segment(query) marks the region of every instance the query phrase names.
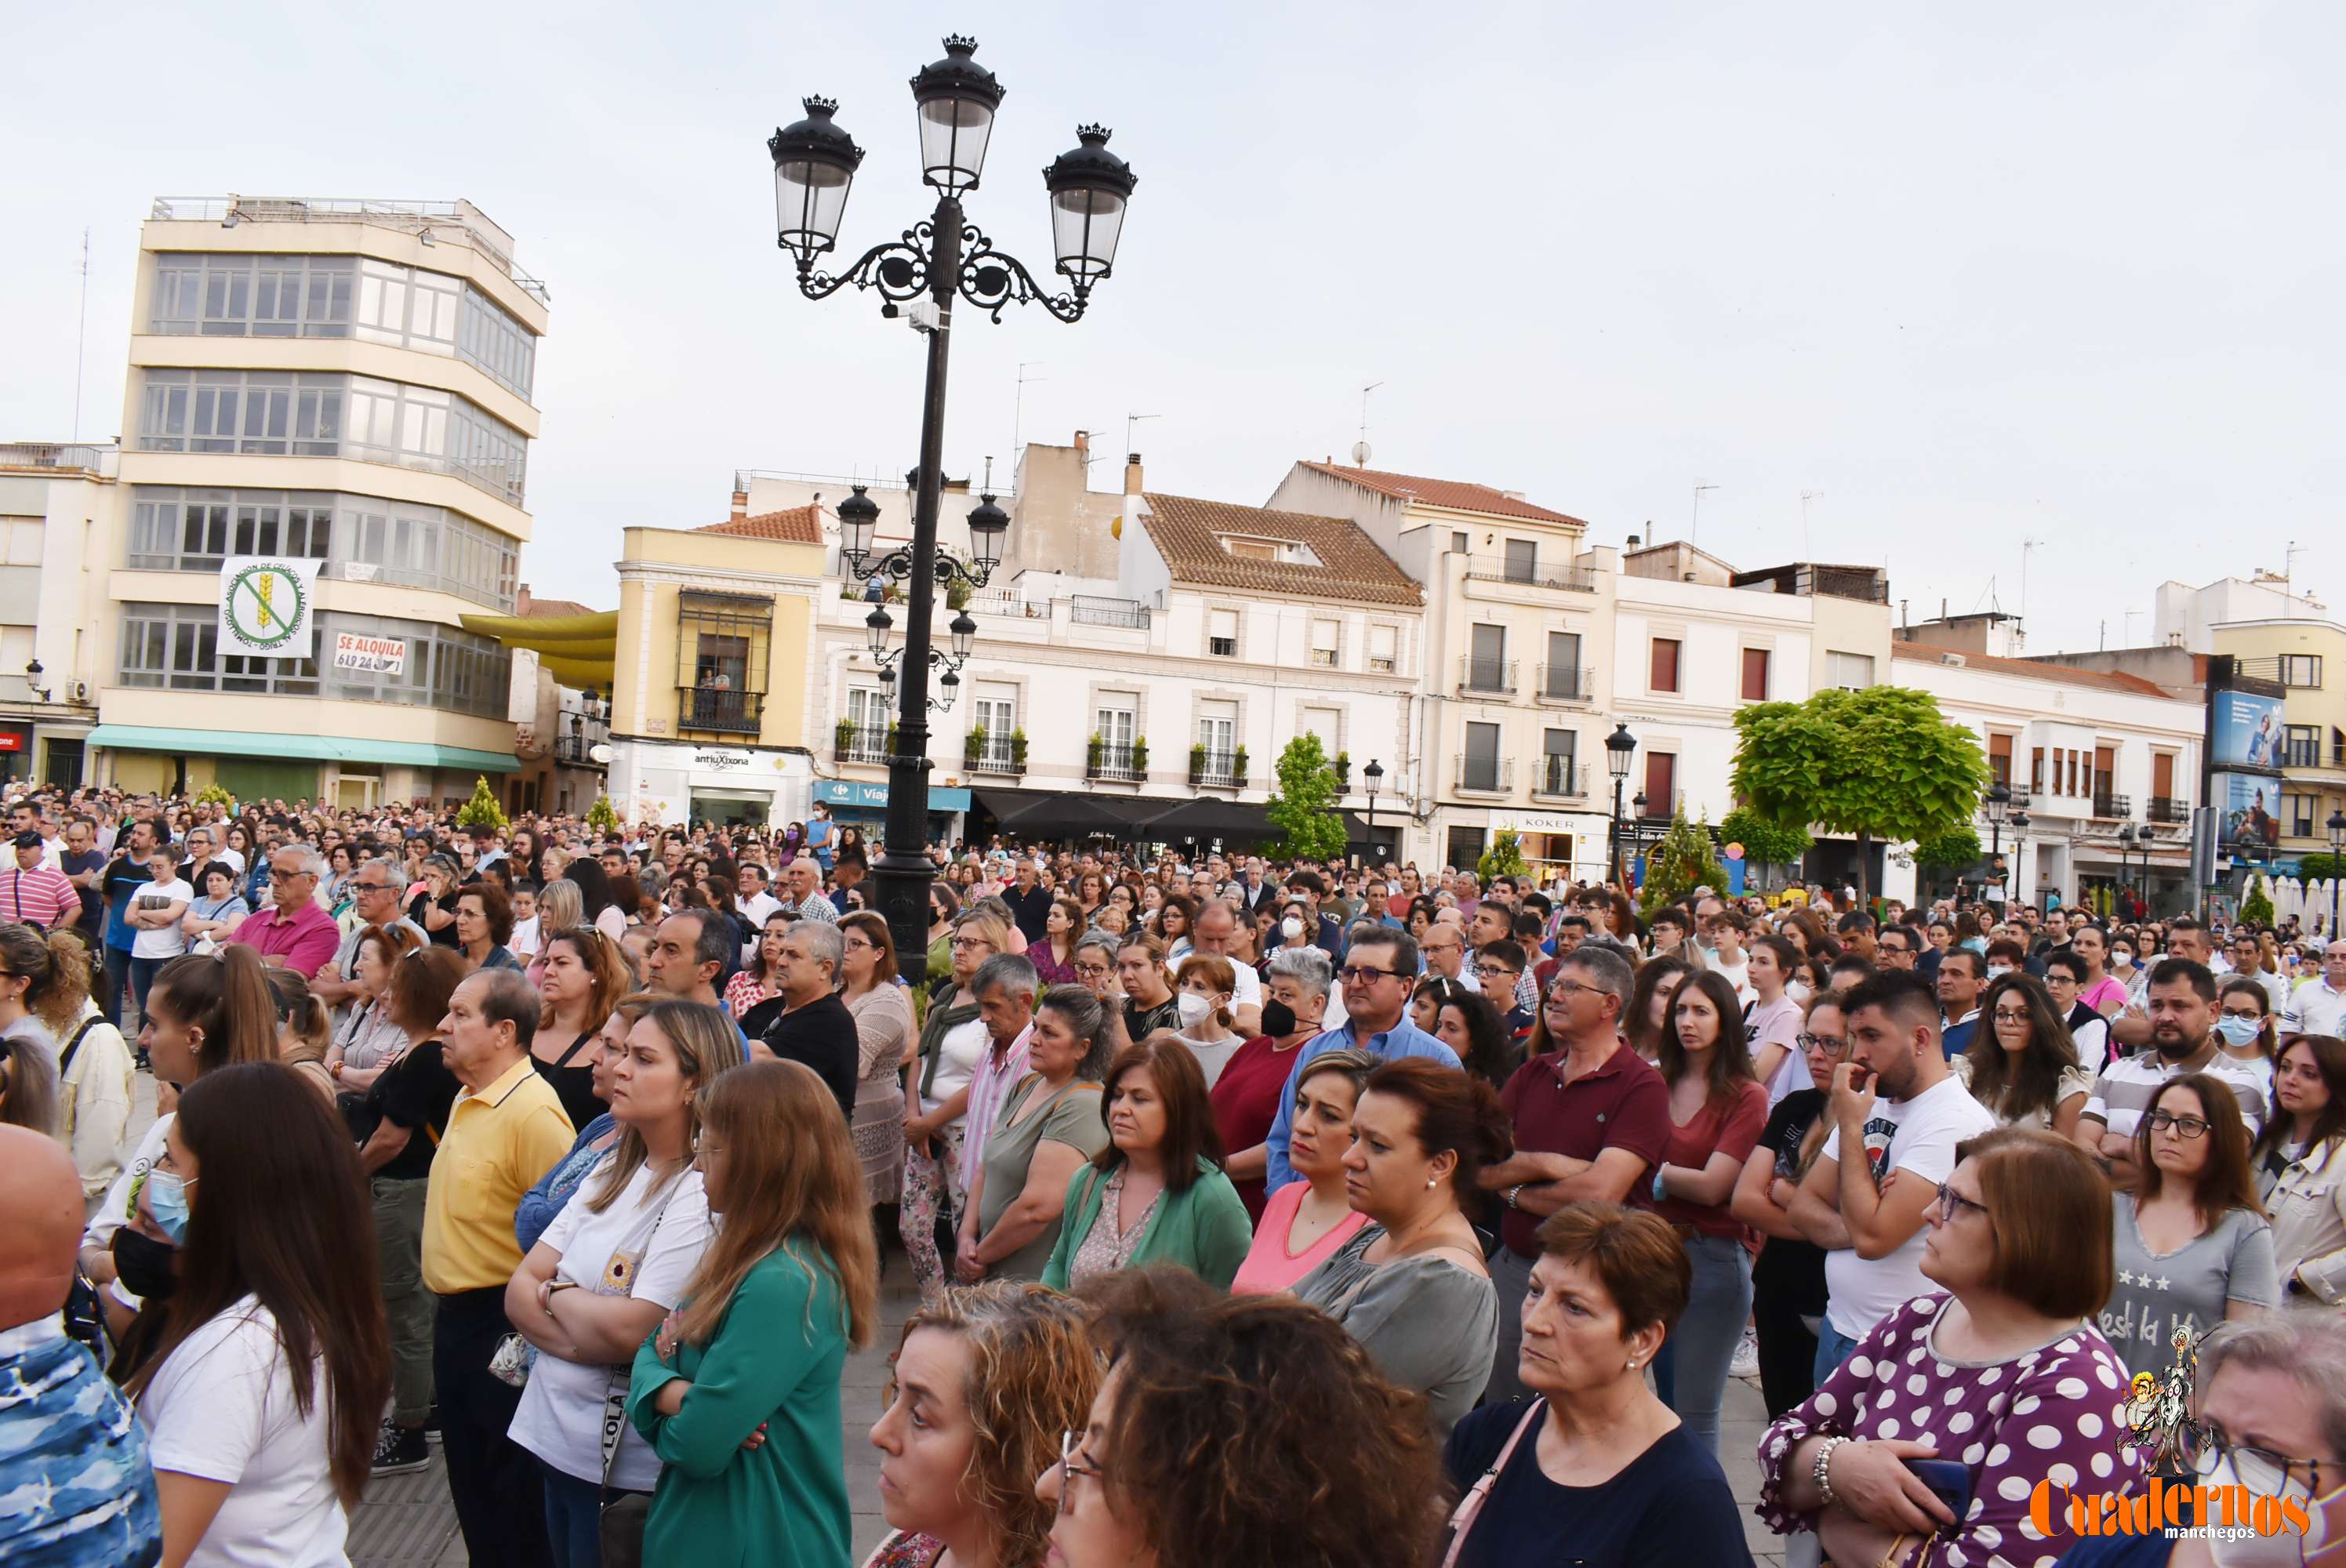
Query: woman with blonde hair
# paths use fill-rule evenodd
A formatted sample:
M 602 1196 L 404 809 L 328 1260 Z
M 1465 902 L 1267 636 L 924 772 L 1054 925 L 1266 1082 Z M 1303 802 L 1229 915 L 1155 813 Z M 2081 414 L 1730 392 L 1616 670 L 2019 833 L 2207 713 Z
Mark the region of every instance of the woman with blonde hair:
M 542 933 L 537 950 L 525 973 L 532 986 L 538 986 L 542 979 L 546 942 L 553 933 L 588 923 L 579 884 L 551 871 L 548 880 L 538 890 L 536 900 L 538 932 Z
M 700 1095 L 744 1061 L 742 1038 L 727 1015 L 707 1004 L 668 999 L 653 1004 L 631 1028 L 609 1069 L 612 1115 L 621 1129 L 619 1139 L 533 1247 L 505 1288 L 505 1312 L 517 1332 L 539 1351 L 511 1425 L 510 1437 L 539 1461 L 552 1549 L 557 1568 L 595 1568 L 600 1560 L 600 1516 L 607 1492 L 649 1492 L 658 1480 L 660 1461 L 622 1425 L 612 1454 L 602 1451 L 605 1405 L 621 1395 L 612 1375 L 682 1298 L 686 1283 L 710 1243 L 710 1227 L 701 1174 L 694 1168 Z
M 856 1023 L 859 1044 L 857 1088 L 851 1127 L 872 1206 L 893 1204 L 899 1196 L 904 1153 L 903 1071 L 911 1054 L 914 1027 L 908 990 L 899 983 L 895 951 L 885 920 L 872 911 L 856 911 L 838 921 L 842 940 L 841 999 Z
M 330 1105 L 336 1104 L 336 1084 L 324 1062 L 330 1041 L 330 1025 L 327 1011 L 312 993 L 307 980 L 297 972 L 280 966 L 269 969 L 268 981 L 276 1004 L 280 1059 L 322 1095 Z
M 877 1319 L 878 1258 L 859 1165 L 834 1096 L 814 1072 L 795 1062 L 762 1062 L 721 1074 L 700 1097 L 699 1163 L 708 1209 L 722 1220 L 682 1292 L 682 1303 L 635 1354 L 626 1413 L 662 1464 L 644 1532 L 644 1562 L 739 1568 L 779 1563 L 836 1563 L 849 1557 L 850 1515 L 842 1451 L 842 1373 L 847 1351 L 871 1344 Z
M 905 1324 L 893 1361 L 888 1408 L 871 1430 L 871 1442 L 882 1453 L 878 1483 L 882 1512 L 893 1529 L 866 1560 L 865 1568 L 938 1568 L 949 1555 L 953 1564 L 1031 1568 L 1047 1554 L 1054 1511 L 1033 1492 L 1032 1479 L 1056 1461 L 1061 1434 L 1083 1428 L 1101 1372 L 1084 1310 L 1074 1299 L 1032 1283 L 991 1282 L 946 1289 L 937 1303 L 916 1310 Z

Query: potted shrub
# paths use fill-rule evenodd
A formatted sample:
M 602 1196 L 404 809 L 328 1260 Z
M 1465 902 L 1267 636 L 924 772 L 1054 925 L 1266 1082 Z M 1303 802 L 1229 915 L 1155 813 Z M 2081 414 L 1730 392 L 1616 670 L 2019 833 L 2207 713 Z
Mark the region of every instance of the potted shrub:
M 974 768 L 984 753 L 987 736 L 986 728 L 981 725 L 974 727 L 969 731 L 964 743 L 964 766 Z
M 1190 752 L 1190 772 L 1193 784 L 1201 779 L 1205 773 L 1207 752 L 1206 745 L 1202 741 L 1193 744 Z
M 1028 744 L 1026 734 L 1022 727 L 1014 728 L 1009 737 L 1011 761 L 1013 766 L 1023 774 L 1025 766 Z
M 1340 750 L 1332 759 L 1331 766 L 1340 789 L 1348 789 L 1351 768 L 1349 754 Z
M 1136 774 L 1145 777 L 1148 770 L 1148 741 L 1144 736 L 1135 738 L 1131 748 L 1131 769 Z
M 1232 755 L 1231 773 L 1234 780 L 1242 784 L 1248 776 L 1248 748 L 1241 743 L 1236 747 Z
M 843 756 L 851 750 L 856 728 L 855 722 L 851 718 L 842 717 L 837 722 L 835 728 L 835 750 Z
M 1096 776 L 1101 770 L 1104 760 L 1104 743 L 1098 731 L 1093 731 L 1088 738 L 1086 758 L 1088 775 Z

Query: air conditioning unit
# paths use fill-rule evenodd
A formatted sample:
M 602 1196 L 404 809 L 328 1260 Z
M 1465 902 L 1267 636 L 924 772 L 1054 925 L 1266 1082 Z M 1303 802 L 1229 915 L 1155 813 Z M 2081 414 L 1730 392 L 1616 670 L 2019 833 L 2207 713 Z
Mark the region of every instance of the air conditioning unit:
M 83 681 L 74 681 L 69 684 L 68 690 L 70 700 L 76 702 L 87 702 L 89 696 L 89 688 L 87 683 Z

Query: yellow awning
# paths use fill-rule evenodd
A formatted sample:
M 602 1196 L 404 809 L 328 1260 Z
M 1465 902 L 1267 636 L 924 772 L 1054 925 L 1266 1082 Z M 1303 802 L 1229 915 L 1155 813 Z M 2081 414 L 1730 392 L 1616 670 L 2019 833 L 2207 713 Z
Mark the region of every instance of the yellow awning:
M 579 616 L 538 617 L 467 614 L 459 618 L 466 630 L 495 639 L 509 648 L 525 648 L 538 655 L 542 665 L 560 684 L 578 688 L 597 688 L 607 693 L 613 685 L 617 619 L 617 610 Z

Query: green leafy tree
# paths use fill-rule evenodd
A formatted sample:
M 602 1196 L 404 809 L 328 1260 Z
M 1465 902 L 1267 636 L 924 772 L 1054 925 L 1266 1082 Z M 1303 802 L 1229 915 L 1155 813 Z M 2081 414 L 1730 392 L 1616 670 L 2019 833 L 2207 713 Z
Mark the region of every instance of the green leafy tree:
M 233 799 L 230 791 L 215 781 L 207 786 L 195 796 L 195 803 L 229 807 L 233 807 Z
M 1639 911 L 1647 916 L 1680 901 L 1696 887 L 1708 887 L 1723 893 L 1728 884 L 1727 871 L 1718 856 L 1708 825 L 1689 823 L 1681 807 L 1674 815 L 1670 826 L 1658 844 L 1647 854 L 1645 881 L 1640 892 Z
M 502 830 L 509 825 L 507 818 L 492 792 L 484 776 L 476 776 L 476 786 L 474 794 L 458 810 L 455 820 L 456 826 L 463 829 L 486 824 Z
M 2301 880 L 2308 882 L 2323 880 L 2333 880 L 2346 873 L 2346 856 L 2334 856 L 2325 852 L 2306 855 L 2302 858 L 2299 874 Z
M 598 835 L 607 836 L 618 832 L 622 825 L 617 813 L 607 794 L 598 794 L 586 814 L 585 820 L 587 827 Z
M 1764 819 L 1748 809 L 1739 808 L 1723 819 L 1717 830 L 1721 844 L 1741 843 L 1748 863 L 1791 866 L 1814 842 L 1805 828 L 1784 828 Z
M 1968 866 L 1984 858 L 1984 849 L 1974 830 L 1966 823 L 1917 841 L 1912 857 L 1919 867 L 1934 870 L 1950 870 Z
M 1969 728 L 1945 720 L 1928 692 L 1882 685 L 1858 691 L 1821 689 L 1801 703 L 1764 703 L 1743 708 L 1735 718 L 1739 740 L 1730 783 L 1753 813 L 1780 826 L 1851 835 L 1857 841 L 1857 883 L 1861 904 L 1870 896 L 1868 860 L 1873 841 L 1927 840 L 1971 822 L 1991 776 L 1977 738 Z
M 1521 850 L 1520 837 L 1515 829 L 1501 828 L 1494 832 L 1491 845 L 1480 858 L 1477 864 L 1477 873 L 1486 886 L 1494 877 L 1520 875 L 1528 869 Z
M 2239 919 L 2242 923 L 2259 926 L 2269 926 L 2276 921 L 2275 909 L 2268 893 L 2264 878 L 2260 875 L 2252 875 L 2239 911 Z
M 1281 834 L 1271 852 L 1280 860 L 1330 860 L 1343 854 L 1346 840 L 1343 824 L 1332 807 L 1339 790 L 1321 743 L 1316 735 L 1307 732 L 1291 740 L 1280 754 L 1275 768 L 1279 787 L 1266 803 L 1266 814 Z

